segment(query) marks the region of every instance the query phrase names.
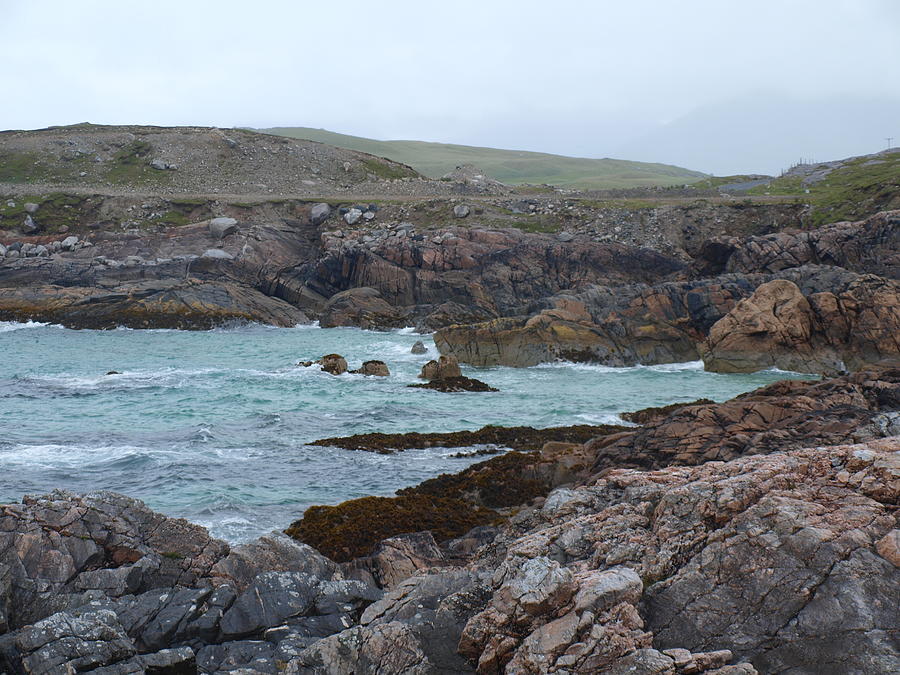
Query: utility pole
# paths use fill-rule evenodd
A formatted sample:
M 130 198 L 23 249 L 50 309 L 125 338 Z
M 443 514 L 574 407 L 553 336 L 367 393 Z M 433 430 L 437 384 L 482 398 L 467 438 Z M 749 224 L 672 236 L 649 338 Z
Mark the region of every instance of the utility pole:
M 886 137 L 887 145 L 887 149 L 890 150 L 892 146 L 893 137 Z

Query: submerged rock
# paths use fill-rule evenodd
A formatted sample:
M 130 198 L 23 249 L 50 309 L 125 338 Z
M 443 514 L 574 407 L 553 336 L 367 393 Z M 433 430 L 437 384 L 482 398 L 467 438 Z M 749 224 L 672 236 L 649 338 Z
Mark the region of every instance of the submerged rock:
M 455 377 L 445 377 L 433 379 L 426 383 L 411 384 L 407 387 L 434 390 L 447 393 L 466 392 L 497 392 L 499 390 L 479 380 L 462 376 Z

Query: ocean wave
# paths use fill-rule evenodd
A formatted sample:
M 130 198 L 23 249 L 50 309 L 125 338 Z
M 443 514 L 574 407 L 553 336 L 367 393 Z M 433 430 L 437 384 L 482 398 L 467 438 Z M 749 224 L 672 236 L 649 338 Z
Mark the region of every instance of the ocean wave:
M 45 327 L 49 326 L 56 327 L 62 327 L 55 324 L 41 322 L 29 321 L 23 322 L 0 321 L 0 333 L 10 332 L 24 329 Z

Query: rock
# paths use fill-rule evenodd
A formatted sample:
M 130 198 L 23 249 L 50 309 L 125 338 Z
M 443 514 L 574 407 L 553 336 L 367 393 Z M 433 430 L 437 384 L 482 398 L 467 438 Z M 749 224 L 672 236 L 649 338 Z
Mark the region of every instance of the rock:
M 430 532 L 417 532 L 404 534 L 382 540 L 376 547 L 370 556 L 358 558 L 344 567 L 345 574 L 357 578 L 371 579 L 373 583 L 382 588 L 392 588 L 420 570 L 445 564 L 444 557 Z
M 160 159 L 154 159 L 149 162 L 150 167 L 156 170 L 164 170 L 168 169 L 169 165 L 164 161 Z
M 367 287 L 360 287 L 337 293 L 325 303 L 319 320 L 322 327 L 355 326 L 372 330 L 384 330 L 406 326 L 406 317 L 383 299 L 377 290 Z
M 368 211 L 363 212 L 362 216 L 365 221 L 372 221 L 375 217 L 375 213 L 372 211 L 366 210 Z
M 287 619 L 305 615 L 313 610 L 317 598 L 319 581 L 313 576 L 300 572 L 266 572 L 256 577 L 245 592 L 240 595 L 222 617 L 221 626 L 222 635 L 227 639 L 231 639 L 254 635 L 264 629 L 280 625 Z
M 880 556 L 892 564 L 896 567 L 900 568 L 900 529 L 894 529 L 889 532 L 881 539 L 876 544 L 876 550 Z
M 557 238 L 558 240 L 564 243 L 574 240 L 575 236 L 573 233 L 566 231 L 558 233 Z
M 310 221 L 315 227 L 321 224 L 330 216 L 331 210 L 330 205 L 326 203 L 316 203 L 310 210 Z
M 238 222 L 236 219 L 228 217 L 219 217 L 211 219 L 208 223 L 208 229 L 211 235 L 217 239 L 221 239 L 231 234 L 235 233 L 238 229 Z
M 418 378 L 430 380 L 443 380 L 449 378 L 460 378 L 462 374 L 460 369 L 458 360 L 453 356 L 440 356 L 438 360 L 432 360 L 424 365 Z
M 245 590 L 257 575 L 268 571 L 285 572 L 302 572 L 318 579 L 329 580 L 333 578 L 337 570 L 336 564 L 309 546 L 294 540 L 279 532 L 273 532 L 251 542 L 233 547 L 227 555 L 216 563 L 209 572 L 212 576 L 223 579 L 233 584 L 240 591 Z
M 8 252 L 8 248 L 4 244 L 0 243 L 0 257 L 4 257 L 6 256 Z
M 687 405 L 663 417 L 647 421 L 644 427 L 633 432 L 589 442 L 587 447 L 595 454 L 594 471 L 626 467 L 654 469 L 674 464 L 694 465 L 709 461 L 729 461 L 745 454 L 784 451 L 818 444 L 825 445 L 851 442 L 856 439 L 880 435 L 873 421 L 882 409 L 900 407 L 900 370 L 864 371 L 850 376 L 820 382 L 781 381 L 745 394 L 720 404 Z
M 335 354 L 330 354 L 322 357 L 315 362 L 320 365 L 322 370 L 333 375 L 340 375 L 348 371 L 348 366 L 346 360 L 341 355 Z
M 68 225 L 63 224 L 63 225 L 58 226 L 57 231 L 62 234 L 68 233 L 70 229 Z
M 33 219 L 30 214 L 25 216 L 21 229 L 25 234 L 32 234 L 36 232 L 40 229 Z
M 23 207 L 26 213 L 31 214 L 36 213 L 39 208 L 39 204 L 28 202 L 23 205 Z
M 343 217 L 344 221 L 349 225 L 355 225 L 359 221 L 363 214 L 363 212 L 356 208 L 351 208 Z
M 421 340 L 417 340 L 413 345 L 410 351 L 410 353 L 418 355 L 424 354 L 428 352 L 427 348 Z
M 67 237 L 60 242 L 60 248 L 67 251 L 71 251 L 75 249 L 76 244 L 79 242 L 79 238 L 73 235 L 68 237 Z
M 234 260 L 234 256 L 225 251 L 221 249 L 208 249 L 202 254 L 201 258 L 223 260 Z
M 701 349 L 706 369 L 719 372 L 749 372 L 773 366 L 786 370 L 833 375 L 874 365 L 900 366 L 900 346 L 894 338 L 900 331 L 900 284 L 867 274 L 854 280 L 843 291 L 815 293 L 806 297 L 794 282 L 778 279 L 761 285 L 750 298 L 743 300 L 713 326 Z
M 74 614 L 66 612 L 55 614 L 17 632 L 14 643 L 15 657 L 5 657 L 21 672 L 34 673 L 77 672 L 90 670 L 129 658 L 136 653 L 134 645 L 125 634 L 114 613 L 107 610 L 97 610 Z
M 410 432 L 406 433 L 367 433 L 344 437 L 334 437 L 313 441 L 311 445 L 377 452 L 387 454 L 399 450 L 434 447 L 451 448 L 463 448 L 488 445 L 517 450 L 534 452 L 539 451 L 550 441 L 563 441 L 570 444 L 580 444 L 598 437 L 630 430 L 626 427 L 606 425 L 577 425 L 539 429 L 525 426 L 509 427 L 487 425 L 478 430 L 435 433 Z
M 47 257 L 49 254 L 49 252 L 45 245 L 37 245 L 33 250 L 32 255 L 35 257 Z
M 360 368 L 351 372 L 364 375 L 373 376 L 380 376 L 385 377 L 390 375 L 389 369 L 383 361 L 377 360 L 364 361 Z
M 470 392 L 495 392 L 499 390 L 477 379 L 461 376 L 457 377 L 448 377 L 437 379 L 433 379 L 426 383 L 411 384 L 406 386 L 411 388 L 428 389 L 447 393 Z
M 454 217 L 461 219 L 467 217 L 470 213 L 470 209 L 467 205 L 463 204 L 457 204 L 453 209 L 453 213 Z

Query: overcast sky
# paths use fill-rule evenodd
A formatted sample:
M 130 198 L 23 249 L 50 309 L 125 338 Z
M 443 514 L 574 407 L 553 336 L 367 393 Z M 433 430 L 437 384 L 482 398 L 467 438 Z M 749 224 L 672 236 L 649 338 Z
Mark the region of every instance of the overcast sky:
M 307 126 L 384 139 L 416 139 L 675 163 L 714 173 L 776 171 L 800 156 L 825 159 L 883 149 L 887 135 L 900 138 L 900 0 L 618 0 L 542 0 L 366 1 L 94 0 L 0 0 L 1 128 L 32 128 L 77 122 L 231 126 Z

